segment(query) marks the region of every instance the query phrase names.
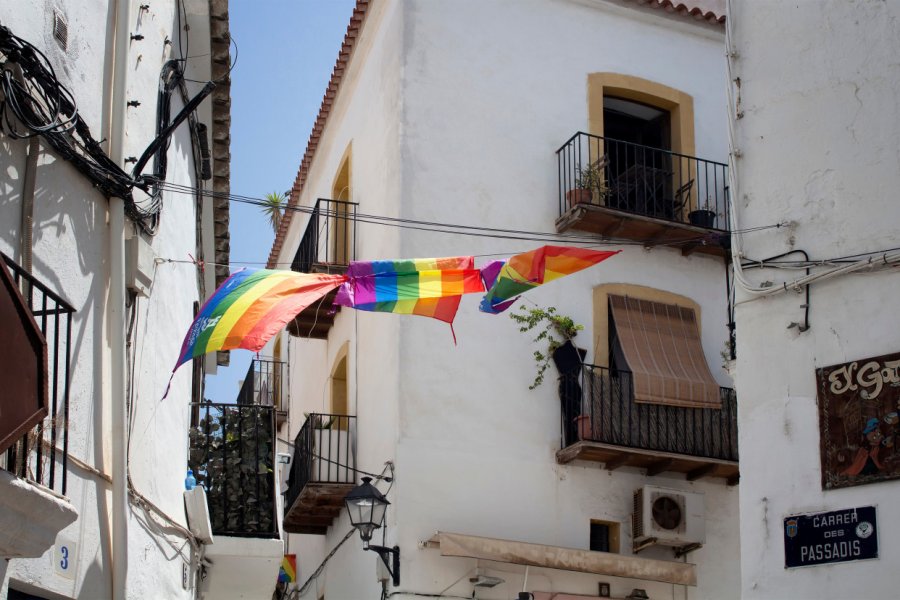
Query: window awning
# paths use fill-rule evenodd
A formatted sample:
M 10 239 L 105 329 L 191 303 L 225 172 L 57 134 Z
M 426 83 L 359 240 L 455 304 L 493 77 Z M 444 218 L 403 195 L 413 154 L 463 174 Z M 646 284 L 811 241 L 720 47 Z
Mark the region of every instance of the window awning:
M 425 544 L 430 547 L 439 547 L 442 556 L 466 557 L 508 563 L 659 582 L 696 586 L 696 573 L 694 564 L 642 558 L 635 556 L 575 549 L 454 533 L 438 532 Z
M 721 408 L 720 388 L 711 373 L 703 351 L 696 315 L 690 308 L 621 296 L 609 295 L 609 305 L 623 355 L 633 376 L 635 402 L 653 403 L 684 407 Z

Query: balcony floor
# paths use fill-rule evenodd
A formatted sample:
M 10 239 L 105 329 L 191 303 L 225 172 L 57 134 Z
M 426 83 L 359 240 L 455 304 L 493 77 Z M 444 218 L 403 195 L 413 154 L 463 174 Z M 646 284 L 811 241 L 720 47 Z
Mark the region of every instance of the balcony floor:
M 584 231 L 610 237 L 622 238 L 644 242 L 645 248 L 665 244 L 676 244 L 685 256 L 695 252 L 725 257 L 729 251 L 719 241 L 722 236 L 729 237 L 728 232 L 695 226 L 688 223 L 670 221 L 593 204 L 582 203 L 574 206 L 556 220 L 556 230 L 561 233 L 571 230 Z
M 306 484 L 293 504 L 285 513 L 283 527 L 285 532 L 303 534 L 324 535 L 335 518 L 339 516 L 344 507 L 344 498 L 354 487 L 353 483 L 310 483 Z
M 737 485 L 739 478 L 739 466 L 737 462 L 710 458 L 628 447 L 589 441 L 579 441 L 555 453 L 558 464 L 565 464 L 575 460 L 584 460 L 603 463 L 605 468 L 611 471 L 621 467 L 630 467 L 646 469 L 647 475 L 652 476 L 665 472 L 684 473 L 690 481 L 705 478 L 725 478 L 728 485 Z

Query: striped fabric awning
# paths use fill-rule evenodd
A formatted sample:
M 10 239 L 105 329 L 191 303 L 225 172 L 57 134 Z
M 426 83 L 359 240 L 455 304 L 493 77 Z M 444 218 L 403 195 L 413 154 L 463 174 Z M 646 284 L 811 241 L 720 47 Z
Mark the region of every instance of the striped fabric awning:
M 609 295 L 609 305 L 623 355 L 633 376 L 635 402 L 661 404 L 680 407 L 721 408 L 720 388 L 711 373 L 703 351 L 697 319 L 693 309 L 673 305 L 621 296 Z

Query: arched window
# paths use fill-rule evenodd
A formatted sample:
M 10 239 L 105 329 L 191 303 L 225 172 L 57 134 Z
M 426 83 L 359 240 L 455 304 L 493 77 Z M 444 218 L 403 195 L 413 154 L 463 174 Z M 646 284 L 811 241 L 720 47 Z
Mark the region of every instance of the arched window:
M 336 415 L 349 415 L 348 385 L 347 346 L 345 345 L 339 353 L 331 373 L 330 406 L 330 413 Z M 345 429 L 347 420 L 341 418 L 338 422 L 341 429 Z
M 331 198 L 334 202 L 332 219 L 329 226 L 331 230 L 328 252 L 330 258 L 329 262 L 341 265 L 347 265 L 352 258 L 351 247 L 353 236 L 351 217 L 348 202 L 352 201 L 351 175 L 352 171 L 352 144 L 347 147 L 332 186 Z
M 607 177 L 614 192 L 607 202 L 609 206 L 665 219 L 686 219 L 685 207 L 693 206 L 698 186 L 696 161 L 691 159 L 695 155 L 693 100 L 688 94 L 655 82 L 632 76 L 612 73 L 596 73 L 588 75 L 589 133 L 603 139 L 603 148 L 599 152 Z

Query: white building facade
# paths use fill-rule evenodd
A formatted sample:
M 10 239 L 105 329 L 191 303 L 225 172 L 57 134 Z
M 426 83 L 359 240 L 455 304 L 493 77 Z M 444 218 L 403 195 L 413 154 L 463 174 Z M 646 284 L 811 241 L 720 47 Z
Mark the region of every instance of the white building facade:
M 7 94 L 3 130 L 0 134 L 0 208 L 2 268 L 15 275 L 19 289 L 44 334 L 49 351 L 48 416 L 0 456 L 0 500 L 3 523 L 0 598 L 198 598 L 204 549 L 189 531 L 183 500 L 192 401 L 201 399 L 202 373 L 215 369 L 215 359 L 180 369 L 164 393 L 183 338 L 197 307 L 228 273 L 228 206 L 199 192 L 228 192 L 229 162 L 229 47 L 227 2 L 198 0 L 147 2 L 61 2 L 5 3 L 0 9 L 4 44 L 0 65 L 22 87 L 17 100 L 49 91 L 43 100 L 47 121 L 53 121 L 53 103 L 64 86 L 90 134 L 79 133 L 71 148 L 92 139 L 99 143 L 93 170 L 77 163 L 87 151 L 61 152 L 46 134 L 17 140 L 14 132 L 33 134 L 14 114 Z M 151 143 L 203 88 L 202 82 L 215 80 L 215 89 L 173 132 L 140 172 L 185 189 L 187 193 L 157 188 L 155 196 L 134 188 L 131 199 L 103 192 L 101 180 L 129 175 Z M 21 49 L 29 44 L 42 54 L 37 62 L 52 74 L 39 85 L 33 70 L 17 68 L 27 62 L 13 51 L 13 35 Z M 72 139 L 58 119 L 49 129 L 61 145 Z M 59 309 L 49 314 L 38 289 Z M 161 101 L 172 103 L 167 114 Z
M 895 262 L 898 170 L 897 4 L 825 2 L 810 13 L 808 4 L 789 5 L 778 2 L 734 2 L 730 7 L 730 63 L 737 228 L 768 228 L 739 236 L 734 244 L 746 266 L 736 292 L 737 350 L 736 387 L 740 395 L 742 597 L 747 598 L 883 598 L 897 595 L 890 572 L 897 563 L 897 493 L 893 442 L 897 408 L 891 363 L 898 351 L 897 316 L 893 304 L 900 282 L 892 266 Z M 844 387 L 840 366 L 845 365 L 852 385 Z
M 291 196 L 291 202 L 270 257 L 270 267 L 339 271 L 348 260 L 474 255 L 478 265 L 548 243 L 623 250 L 599 265 L 526 294 L 525 306 L 551 306 L 586 327 L 574 341 L 587 350 L 575 404 L 591 417 L 591 431 L 578 438 L 565 430 L 566 404 L 552 366 L 544 385 L 529 391 L 534 375 L 533 344 L 510 318 L 478 313 L 478 297 L 464 297 L 454 325 L 456 344 L 447 325 L 430 319 L 313 307 L 293 322 L 278 351 L 290 363 L 291 405 L 285 438 L 293 444 L 292 479 L 285 506 L 287 552 L 297 554 L 302 598 L 354 599 L 379 597 L 372 552 L 364 552 L 342 506 L 342 497 L 365 473 L 389 478 L 375 481 L 390 502 L 386 527 L 372 542 L 400 549 L 400 585 L 387 590 L 403 599 L 425 594 L 486 598 L 514 598 L 518 592 L 598 595 L 605 583 L 613 598 L 641 589 L 651 598 L 718 598 L 739 596 L 740 574 L 735 403 L 721 354 L 730 355 L 727 294 L 727 150 L 723 11 L 664 10 L 661 3 L 560 1 L 438 3 L 422 1 L 358 3 Z M 709 368 L 704 380 L 722 398 L 721 408 L 675 407 L 674 397 L 639 406 L 622 371 L 637 371 L 635 347 L 610 334 L 626 327 L 614 297 L 642 303 L 640 321 L 655 307 L 681 307 L 693 333 L 693 358 Z M 651 497 L 659 488 L 679 503 L 678 537 L 636 535 L 632 527 L 637 489 Z M 602 181 L 584 205 L 570 204 L 567 196 L 593 164 Z M 678 353 L 641 346 L 675 364 Z M 497 578 L 495 587 L 475 586 L 477 575 Z M 380 224 L 371 215 L 407 220 Z

